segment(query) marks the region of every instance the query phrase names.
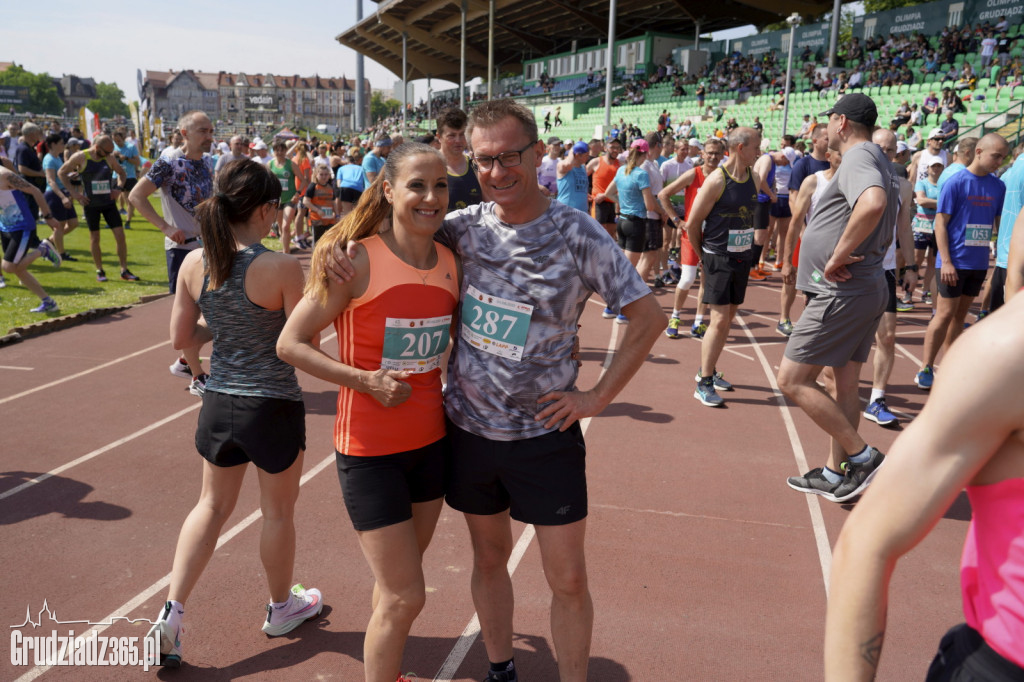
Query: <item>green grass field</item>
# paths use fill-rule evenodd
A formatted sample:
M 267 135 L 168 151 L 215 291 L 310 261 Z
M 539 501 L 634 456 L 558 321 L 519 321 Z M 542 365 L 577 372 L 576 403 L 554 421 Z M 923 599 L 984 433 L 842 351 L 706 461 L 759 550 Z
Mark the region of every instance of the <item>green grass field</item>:
M 129 270 L 141 278 L 139 282 L 127 282 L 120 279 L 114 239 L 110 230 L 104 227 L 100 237 L 104 268 L 109 281 L 103 283 L 97 282 L 89 246 L 89 231 L 81 217 L 81 207 L 75 204 L 80 216 L 79 226 L 65 237 L 65 250 L 78 260 L 74 262 L 64 262 L 60 268 L 55 268 L 43 258 L 39 258 L 28 268 L 50 296 L 57 301 L 60 309 L 46 313 L 32 313 L 29 309 L 38 305 L 39 300 L 23 286 L 16 276 L 5 274 L 7 287 L 0 290 L 0 335 L 6 334 L 10 329 L 47 319 L 81 312 L 96 308 L 116 307 L 136 303 L 141 296 L 167 292 L 167 277 L 162 234 L 149 222 L 136 215 L 132 221 L 132 229 L 125 230 Z M 48 238 L 53 231 L 46 225 L 37 225 L 37 232 L 41 238 Z M 158 196 L 149 199 L 161 215 Z
M 81 217 L 81 207 L 76 204 L 80 217 L 79 226 L 65 238 L 65 248 L 77 261 L 63 263 L 60 268 L 55 268 L 43 258 L 38 258 L 29 268 L 47 292 L 59 304 L 59 309 L 48 313 L 32 313 L 29 309 L 39 305 L 39 300 L 25 288 L 15 276 L 5 273 L 6 288 L 0 289 L 0 336 L 7 334 L 11 329 L 48 319 L 100 308 L 117 307 L 137 303 L 141 296 L 166 293 L 168 289 L 163 234 L 153 225 L 136 214 L 130 230 L 125 230 L 128 253 L 128 267 L 141 281 L 131 282 L 121 280 L 114 239 L 110 230 L 104 227 L 101 231 L 101 245 L 104 268 L 109 281 L 103 283 L 97 282 L 89 246 L 89 231 Z M 37 225 L 39 238 L 48 238 L 52 231 L 47 225 Z M 149 201 L 162 216 L 158 195 L 152 195 Z M 270 248 L 279 249 L 280 245 L 277 239 L 267 239 L 263 242 Z

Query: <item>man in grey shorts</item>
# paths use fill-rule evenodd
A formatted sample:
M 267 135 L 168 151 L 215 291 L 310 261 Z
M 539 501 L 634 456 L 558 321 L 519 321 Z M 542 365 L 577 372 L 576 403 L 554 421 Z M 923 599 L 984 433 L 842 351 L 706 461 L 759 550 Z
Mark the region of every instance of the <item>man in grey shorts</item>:
M 827 111 L 829 148 L 843 153 L 843 163 L 822 196 L 803 237 L 796 288 L 812 295 L 788 342 L 777 380 L 782 391 L 833 438 L 826 465 L 787 480 L 791 488 L 841 503 L 862 494 L 884 459 L 884 454 L 866 444 L 856 431 L 860 412 L 858 383 L 862 365 L 867 359 L 879 322 L 888 302 L 888 290 L 882 265 L 899 208 L 899 184 L 889 161 L 870 137 L 878 112 L 872 100 L 860 93 L 846 95 Z M 815 381 L 825 367 L 830 393 L 821 389 Z

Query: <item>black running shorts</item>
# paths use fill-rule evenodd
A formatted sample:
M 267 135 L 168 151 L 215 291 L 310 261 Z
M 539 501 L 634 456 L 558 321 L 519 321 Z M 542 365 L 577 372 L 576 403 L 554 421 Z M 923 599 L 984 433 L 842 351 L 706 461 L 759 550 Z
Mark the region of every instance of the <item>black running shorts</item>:
M 938 650 L 927 672 L 926 682 L 1011 682 L 1024 680 L 1024 668 L 1005 658 L 989 646 L 977 631 L 965 624 L 960 624 L 948 630 L 940 642 Z
M 112 229 L 117 228 L 123 228 L 123 223 L 119 211 L 115 203 L 100 207 L 95 207 L 88 205 L 83 207 L 84 216 L 90 233 L 101 229 L 100 221 L 101 217 L 108 227 Z
M 451 446 L 446 476 L 446 502 L 456 510 L 475 515 L 494 515 L 509 509 L 511 517 L 521 522 L 539 525 L 567 525 L 587 517 L 588 503 L 585 467 L 586 450 L 581 428 L 578 422 L 564 432 L 556 431 L 532 438 L 513 441 L 494 441 L 468 432 L 447 421 L 447 430 Z
M 600 224 L 613 224 L 615 221 L 615 205 L 613 202 L 605 201 L 595 203 L 594 208 L 594 217 Z
M 440 499 L 444 494 L 445 461 L 448 448 L 448 439 L 444 438 L 421 448 L 393 454 L 376 456 L 352 456 L 336 452 L 336 465 L 346 507 L 354 528 L 358 531 L 370 531 L 400 523 L 412 519 L 412 504 Z
M 662 248 L 664 241 L 664 234 L 662 228 L 662 224 L 660 219 L 647 219 L 647 240 L 644 246 L 644 252 L 651 251 L 657 251 Z
M 628 215 L 620 215 L 617 225 L 618 246 L 625 251 L 633 253 L 641 253 L 646 249 L 648 238 L 647 218 Z
M 755 207 L 754 212 L 753 226 L 755 230 L 767 229 L 770 219 L 771 204 L 768 202 L 758 202 Z
M 943 282 L 939 273 L 936 273 L 939 295 L 944 298 L 958 298 L 962 296 L 976 297 L 981 290 L 987 275 L 987 270 L 972 270 L 956 268 L 957 279 L 957 283 L 951 286 L 947 285 Z
M 704 252 L 701 256 L 704 280 L 704 292 L 703 303 L 713 305 L 738 305 L 744 302 L 752 262 L 749 255 L 745 258 L 741 259 Z
M 271 474 L 283 472 L 291 466 L 305 446 L 304 402 L 274 398 L 232 395 L 208 390 L 204 394 L 195 439 L 197 449 L 202 456 L 215 466 L 230 467 L 251 462 L 261 469 Z
M 898 301 L 897 292 L 897 281 L 894 270 L 885 270 L 885 274 L 888 290 L 888 300 L 885 312 L 888 313 L 896 313 Z

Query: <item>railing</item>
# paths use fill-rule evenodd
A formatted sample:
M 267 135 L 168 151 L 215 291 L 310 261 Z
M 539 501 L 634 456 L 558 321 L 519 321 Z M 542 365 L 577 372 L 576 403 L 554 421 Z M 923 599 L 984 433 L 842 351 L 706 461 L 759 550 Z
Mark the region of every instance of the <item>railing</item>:
M 985 115 L 987 119 L 967 128 L 961 127 L 959 133 L 946 145 L 952 148 L 956 140 L 966 137 L 974 137 L 979 138 L 988 133 L 996 132 L 1006 139 L 1012 149 L 1019 142 L 1024 130 L 1024 100 L 1012 104 L 1002 111 L 992 113 L 988 112 L 979 115 Z

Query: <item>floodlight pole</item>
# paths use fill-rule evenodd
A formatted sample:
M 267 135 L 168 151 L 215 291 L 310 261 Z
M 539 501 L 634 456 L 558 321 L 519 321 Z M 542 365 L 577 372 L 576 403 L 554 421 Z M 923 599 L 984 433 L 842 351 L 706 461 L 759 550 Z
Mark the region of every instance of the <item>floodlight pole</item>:
M 792 80 L 791 74 L 793 63 L 793 55 L 795 39 L 795 29 L 801 22 L 801 18 L 799 14 L 793 13 L 785 20 L 790 24 L 791 30 L 789 45 L 784 95 L 784 103 L 782 123 L 782 135 L 786 135 L 786 130 L 790 101 L 790 84 Z
M 364 79 L 364 63 L 362 53 L 357 52 L 356 63 L 355 112 L 354 126 L 357 132 L 361 132 L 365 128 L 364 110 L 365 106 Z M 357 24 L 362 20 L 363 16 L 362 2 L 355 2 Z
M 617 4 L 616 0 L 609 0 L 609 16 L 608 43 L 606 63 L 606 82 L 605 101 L 604 136 L 610 131 L 613 87 L 614 70 L 616 6 Z
M 404 137 L 406 130 L 407 102 L 408 93 L 407 80 L 408 69 L 407 68 L 407 33 L 402 31 L 402 67 L 403 71 L 402 76 L 402 126 L 401 131 Z
M 832 16 L 832 23 L 830 33 L 830 44 L 828 66 L 830 70 L 835 68 L 837 59 L 836 55 L 837 51 L 841 19 L 841 0 L 834 0 Z
M 487 100 L 492 99 L 493 95 L 494 65 L 494 28 L 495 0 L 489 0 L 489 7 L 488 47 L 488 66 L 487 89 Z
M 468 9 L 467 4 L 467 0 L 462 0 L 461 5 L 461 35 L 460 58 L 460 72 L 459 95 L 460 109 L 465 110 L 465 64 L 466 60 L 465 56 L 466 40 L 466 17 Z

